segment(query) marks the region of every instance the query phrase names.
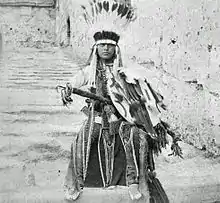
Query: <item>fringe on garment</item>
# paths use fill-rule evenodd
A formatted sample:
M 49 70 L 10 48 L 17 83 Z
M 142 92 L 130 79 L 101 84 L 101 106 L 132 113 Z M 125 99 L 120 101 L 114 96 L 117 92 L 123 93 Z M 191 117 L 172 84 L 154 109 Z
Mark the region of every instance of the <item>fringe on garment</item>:
M 164 127 L 162 123 L 158 123 L 155 127 L 154 125 L 154 129 L 157 135 L 157 139 L 153 139 L 149 138 L 148 140 L 149 142 L 149 146 L 153 151 L 157 156 L 160 152 L 161 154 L 162 148 L 166 148 L 166 145 L 169 144 L 167 137 L 167 131 L 165 127 Z
M 154 129 L 158 137 L 159 138 L 155 139 L 148 138 L 149 145 L 150 147 L 157 156 L 162 150 L 162 148 L 166 148 L 166 145 L 170 144 L 169 143 L 167 136 L 168 134 L 172 137 L 173 141 L 173 143 L 178 143 L 176 142 L 181 141 L 180 136 L 175 134 L 176 133 L 172 131 L 169 124 L 161 120 L 155 127 L 154 125 Z

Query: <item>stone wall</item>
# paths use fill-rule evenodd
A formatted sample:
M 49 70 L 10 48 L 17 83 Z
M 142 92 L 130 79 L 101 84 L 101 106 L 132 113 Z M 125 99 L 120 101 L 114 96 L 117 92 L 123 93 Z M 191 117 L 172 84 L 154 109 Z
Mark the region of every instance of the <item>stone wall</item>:
M 60 45 L 67 45 L 71 44 L 69 43 L 70 35 L 69 38 L 67 33 L 69 28 L 70 31 L 71 29 L 71 28 L 72 21 L 74 17 L 74 10 L 71 5 L 72 1 L 68 0 L 64 1 L 58 1 L 56 7 L 57 12 L 56 15 L 56 42 Z M 68 23 L 68 19 L 70 23 L 71 22 L 69 25 Z M 71 35 L 72 31 L 70 34 Z
M 10 46 L 26 46 L 33 47 L 31 46 L 40 47 L 47 46 L 52 44 L 55 40 L 55 10 L 52 8 L 25 7 L 7 7 L 3 6 L 5 7 L 0 7 L 0 21 L 2 29 L 4 41 L 5 45 L 10 44 Z
M 73 0 L 66 0 L 64 1 L 62 0 L 57 2 L 56 8 L 57 12 L 56 17 L 56 43 L 62 46 L 67 46 L 73 44 L 73 40 L 77 38 L 74 38 L 79 35 L 77 28 L 77 26 L 81 28 L 84 26 L 80 25 L 78 24 L 80 24 L 78 20 L 79 20 L 80 5 L 88 2 L 88 0 L 75 1 Z

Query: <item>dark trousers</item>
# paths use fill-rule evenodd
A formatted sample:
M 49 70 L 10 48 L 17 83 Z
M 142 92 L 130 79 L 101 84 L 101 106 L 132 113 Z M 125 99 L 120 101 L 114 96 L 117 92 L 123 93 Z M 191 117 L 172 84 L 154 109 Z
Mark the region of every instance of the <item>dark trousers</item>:
M 114 158 L 114 162 L 112 179 L 110 185 L 129 185 L 134 183 L 138 183 L 138 171 L 139 149 L 139 145 L 138 136 L 133 136 L 133 139 L 129 138 L 130 134 L 129 131 L 126 131 L 122 134 L 127 134 L 121 137 L 118 132 L 118 126 L 117 128 L 117 132 L 115 132 Z M 91 145 L 90 154 L 86 177 L 84 185 L 86 187 L 103 187 L 103 184 L 101 176 L 100 165 L 98 154 L 98 149 L 99 133 L 101 128 L 101 124 L 95 124 L 92 136 L 92 140 Z M 100 148 L 101 160 L 105 161 L 104 160 L 104 146 L 101 142 Z M 104 173 L 105 175 L 105 164 L 102 164 Z

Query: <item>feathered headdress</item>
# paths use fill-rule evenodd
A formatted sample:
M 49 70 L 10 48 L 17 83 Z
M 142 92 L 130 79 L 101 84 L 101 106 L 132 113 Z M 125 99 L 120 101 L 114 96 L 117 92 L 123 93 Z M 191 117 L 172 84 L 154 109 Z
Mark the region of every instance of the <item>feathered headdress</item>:
M 97 56 L 96 52 L 98 44 L 103 43 L 113 44 L 116 45 L 116 56 L 114 62 L 114 69 L 122 64 L 120 49 L 118 45 L 119 40 L 128 27 L 128 25 L 136 19 L 136 16 L 133 8 L 130 6 L 123 3 L 116 2 L 112 0 L 106 1 L 108 0 L 100 1 L 93 0 L 93 1 L 89 3 L 89 9 L 82 5 L 83 16 L 85 21 L 88 26 L 88 29 L 86 29 L 86 34 L 89 38 L 94 37 L 95 43 L 92 50 L 90 64 L 90 70 L 88 86 L 95 87 L 95 82 L 97 62 Z
M 113 43 L 117 43 L 120 37 L 126 30 L 129 24 L 136 19 L 136 16 L 133 8 L 130 6 L 123 3 L 116 2 L 112 0 L 113 1 L 99 1 L 93 0 L 90 4 L 90 8 L 86 8 L 85 6 L 81 6 L 83 10 L 83 16 L 88 26 L 88 35 L 93 36 L 96 42 L 100 40 L 112 40 Z M 106 32 L 101 32 L 103 31 L 108 31 Z

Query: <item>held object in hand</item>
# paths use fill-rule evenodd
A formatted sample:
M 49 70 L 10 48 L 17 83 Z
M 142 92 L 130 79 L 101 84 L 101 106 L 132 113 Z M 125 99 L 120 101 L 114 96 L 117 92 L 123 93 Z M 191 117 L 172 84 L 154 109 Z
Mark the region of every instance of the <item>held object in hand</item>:
M 86 91 L 76 88 L 72 88 L 71 84 L 67 82 L 66 87 L 60 85 L 56 87 L 57 92 L 59 92 L 59 89 L 61 89 L 61 95 L 62 101 L 64 106 L 66 106 L 74 101 L 72 99 L 71 97 L 71 94 L 77 94 L 77 95 L 99 101 L 108 104 L 112 104 L 112 102 L 108 99 L 103 97 L 90 92 Z

